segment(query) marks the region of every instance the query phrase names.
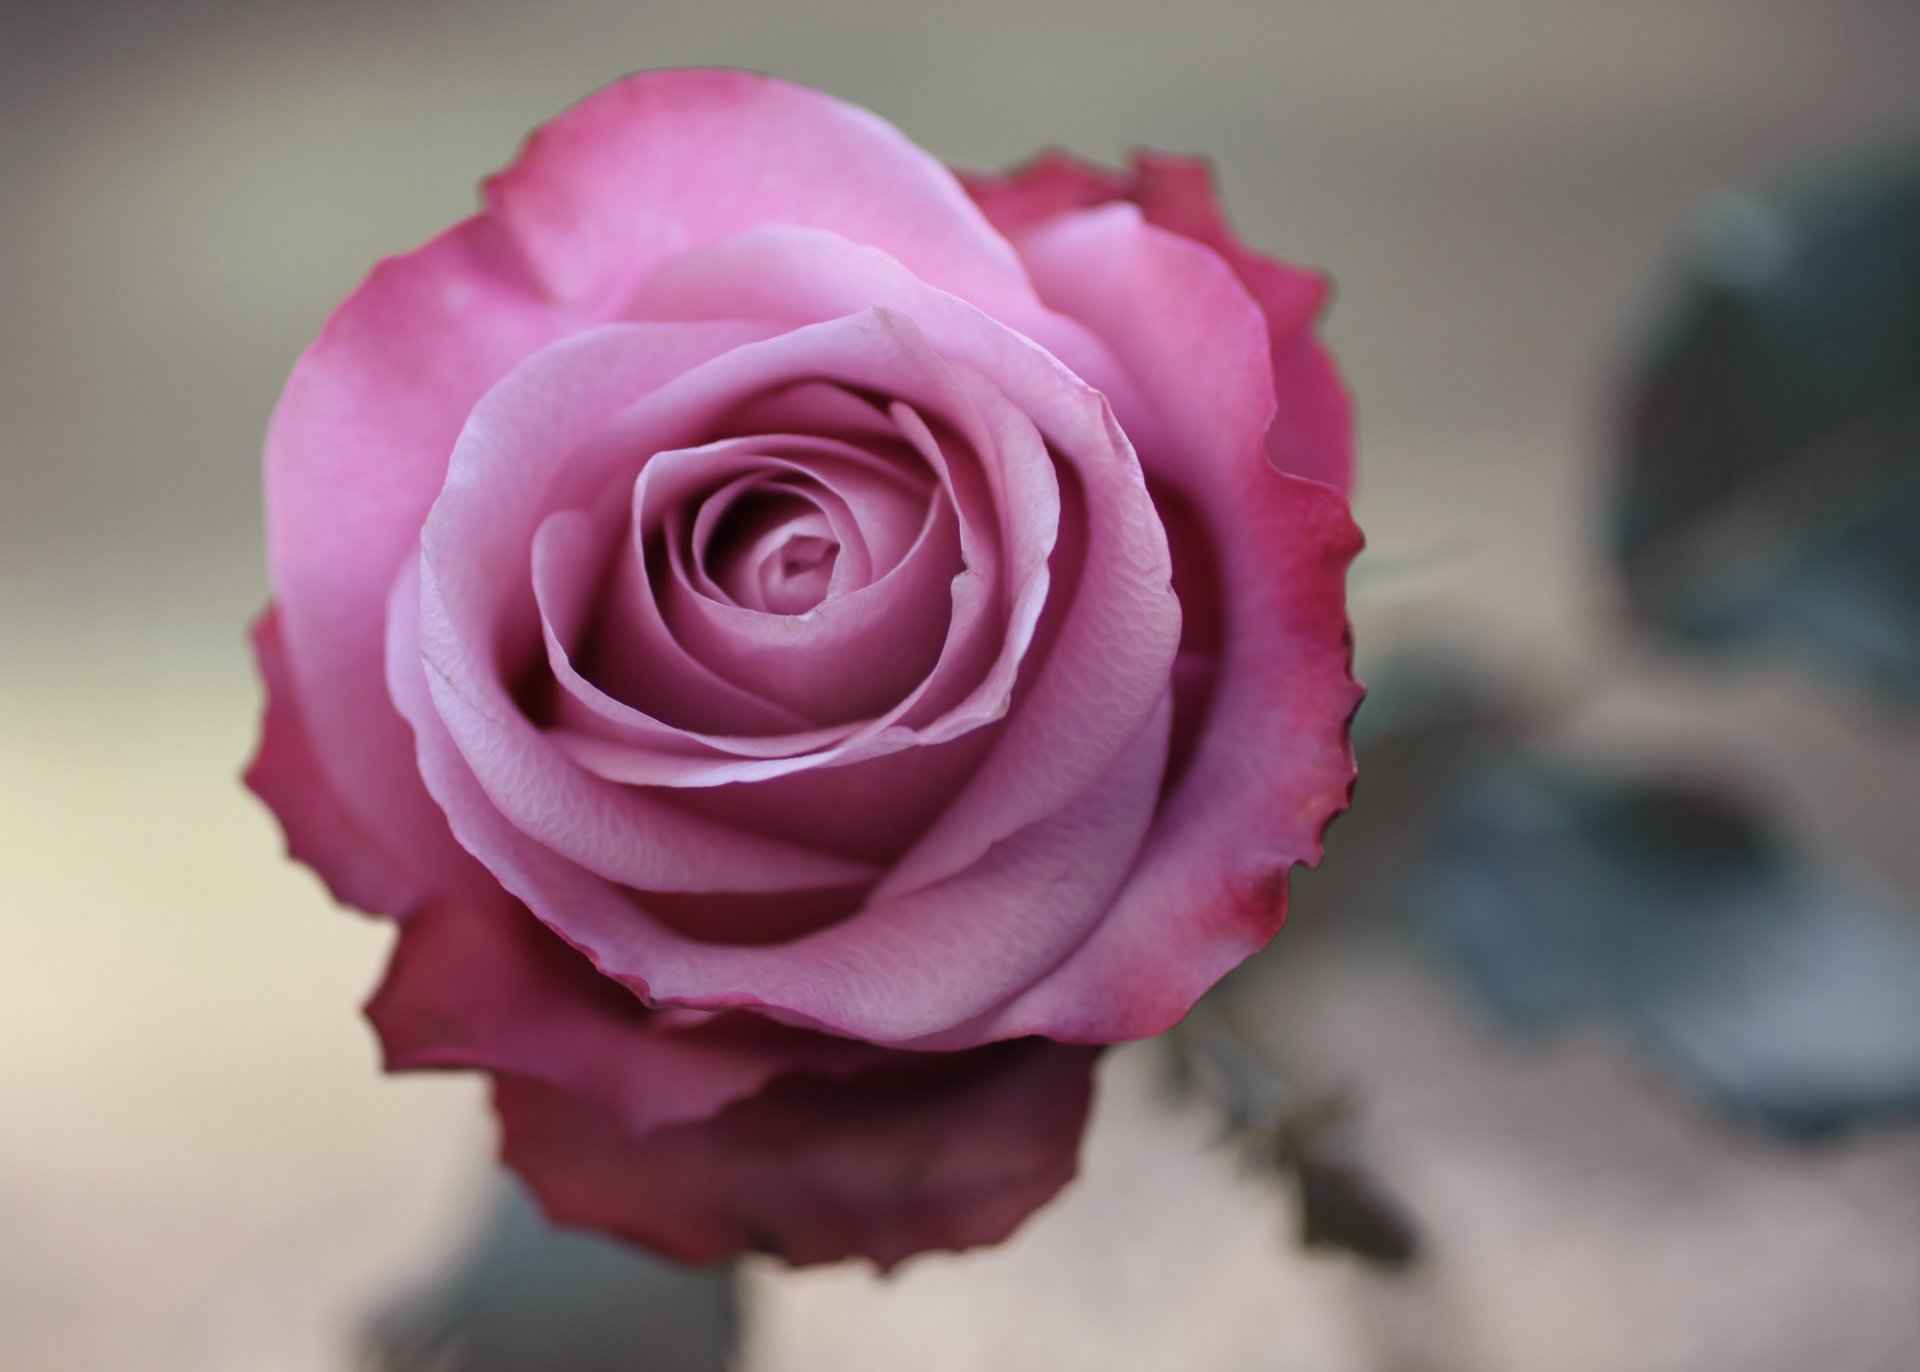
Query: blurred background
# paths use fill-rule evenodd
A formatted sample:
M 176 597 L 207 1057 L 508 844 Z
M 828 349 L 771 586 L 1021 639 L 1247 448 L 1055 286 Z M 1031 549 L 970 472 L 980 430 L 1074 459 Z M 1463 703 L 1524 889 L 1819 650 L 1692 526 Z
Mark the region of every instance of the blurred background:
M 385 954 L 385 929 L 334 909 L 237 781 L 258 710 L 242 627 L 264 598 L 256 461 L 264 422 L 293 358 L 372 262 L 452 223 L 532 125 L 627 69 L 695 63 L 759 67 L 874 108 L 949 161 L 998 167 L 1052 143 L 1111 162 L 1135 144 L 1209 153 L 1245 238 L 1338 278 L 1329 332 L 1359 400 L 1365 555 L 1353 582 L 1362 674 L 1372 680 L 1360 795 L 1273 954 L 1229 992 L 1298 1098 L 1345 1095 L 1374 1198 L 1419 1228 L 1419 1260 L 1399 1270 L 1295 1239 L 1308 1189 L 1263 1185 L 1216 1143 L 1237 1109 L 1232 1086 L 1170 1097 L 1158 1045 L 1111 1054 L 1082 1178 L 999 1251 L 916 1259 L 886 1282 L 855 1266 L 794 1273 L 749 1263 L 738 1281 L 746 1372 L 1191 1369 L 1195 1372 L 1909 1372 L 1920 1363 L 1920 1129 L 1899 1120 L 1916 1087 L 1911 910 L 1920 906 L 1920 735 L 1914 720 L 1913 524 L 1820 526 L 1850 574 L 1881 548 L 1838 603 L 1762 586 L 1745 619 L 1662 596 L 1755 522 L 1688 543 L 1698 509 L 1739 483 L 1715 399 L 1784 395 L 1861 315 L 1803 322 L 1784 358 L 1753 342 L 1799 225 L 1888 183 L 1872 158 L 1920 137 L 1920 9 L 1906 0 L 1195 0 L 1167 3 L 697 0 L 3 0 L 0 37 L 0 1367 L 27 1372 L 339 1372 L 369 1364 L 368 1328 L 457 1259 L 489 1192 L 491 1138 L 476 1082 L 377 1076 L 372 1037 L 354 1015 Z M 1817 388 L 1805 442 L 1900 428 L 1906 487 L 1863 485 L 1865 518 L 1911 508 L 1913 412 Z M 1920 213 L 1843 218 L 1834 261 L 1914 263 Z M 1811 197 L 1765 189 L 1864 152 L 1867 170 Z M 1674 491 L 1675 433 L 1712 445 L 1709 478 Z M 631 1366 L 707 1367 L 663 1329 Z M 1914 285 L 1897 271 L 1848 286 L 1876 308 Z M 1696 997 L 1689 974 L 1733 963 L 1742 986 Z M 1804 470 L 1768 511 L 1809 508 Z M 1744 633 L 1791 599 L 1798 622 Z

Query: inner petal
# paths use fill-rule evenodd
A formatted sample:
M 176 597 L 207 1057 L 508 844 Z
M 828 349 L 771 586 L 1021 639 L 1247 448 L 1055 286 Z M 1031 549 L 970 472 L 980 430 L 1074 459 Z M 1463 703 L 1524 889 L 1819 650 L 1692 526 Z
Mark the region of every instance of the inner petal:
M 736 605 L 770 614 L 798 615 L 814 608 L 827 598 L 840 544 L 825 513 L 816 504 L 788 490 L 763 486 L 738 497 L 715 524 L 704 550 L 704 569 L 718 588 Z
M 760 578 L 763 600 L 770 612 L 790 615 L 802 613 L 820 603 L 826 596 L 828 584 L 840 546 L 830 538 L 791 530 L 777 549 L 760 563 Z
M 837 545 L 823 598 L 830 598 L 871 582 L 875 573 L 870 547 L 855 512 L 838 492 L 805 476 L 778 473 L 752 472 L 727 483 L 698 504 L 689 533 L 686 509 L 676 509 L 667 515 L 665 525 L 667 547 L 676 573 L 702 594 L 721 603 L 737 604 L 729 592 L 713 580 L 709 570 L 715 560 L 715 534 L 723 527 L 738 498 L 762 486 L 804 497 L 823 512 L 830 530 L 827 540 Z

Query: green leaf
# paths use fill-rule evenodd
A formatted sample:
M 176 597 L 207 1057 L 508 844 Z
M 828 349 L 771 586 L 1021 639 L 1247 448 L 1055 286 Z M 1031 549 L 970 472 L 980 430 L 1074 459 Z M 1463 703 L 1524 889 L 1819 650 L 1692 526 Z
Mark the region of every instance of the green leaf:
M 1889 156 L 1827 170 L 1772 192 L 1723 198 L 1708 206 L 1630 389 L 1614 515 L 1614 546 L 1635 616 L 1645 627 L 1700 648 L 1792 650 L 1826 669 L 1910 704 L 1920 703 L 1920 305 L 1920 157 Z
M 1785 1134 L 1811 1137 L 1860 1120 L 1920 1108 L 1920 927 L 1795 859 L 1744 809 L 1714 794 L 1668 785 L 1619 785 L 1510 757 L 1470 771 L 1442 822 L 1431 857 L 1407 896 L 1421 925 L 1462 961 L 1489 1002 L 1517 1025 L 1539 1027 L 1582 1018 L 1620 1023 L 1669 1065 L 1737 1113 Z
M 659 1372 L 725 1372 L 733 1340 L 734 1300 L 727 1272 L 687 1270 L 586 1234 L 552 1228 L 517 1187 L 503 1184 L 483 1232 L 453 1270 L 427 1290 L 380 1316 L 370 1332 L 364 1364 L 371 1372 Z

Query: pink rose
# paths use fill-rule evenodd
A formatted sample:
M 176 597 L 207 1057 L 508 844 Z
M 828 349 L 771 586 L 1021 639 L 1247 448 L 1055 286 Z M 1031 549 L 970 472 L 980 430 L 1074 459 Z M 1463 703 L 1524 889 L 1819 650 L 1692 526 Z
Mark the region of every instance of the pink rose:
M 552 1212 L 694 1260 L 762 1246 L 801 1261 L 992 1241 L 1070 1176 L 1094 1045 L 1159 1032 L 1279 928 L 1289 866 L 1312 861 L 1352 782 L 1345 570 L 1359 543 L 1346 506 L 1350 440 L 1345 393 L 1312 331 L 1323 283 L 1236 243 L 1197 162 L 1150 157 L 1128 176 L 1050 158 L 1008 178 L 958 180 L 875 117 L 813 92 L 742 72 L 677 71 L 630 77 L 553 120 L 486 189 L 486 209 L 413 253 L 386 261 L 337 311 L 290 378 L 266 444 L 269 562 L 277 600 L 255 632 L 270 702 L 251 781 L 340 899 L 403 921 L 393 966 L 371 1009 L 394 1067 L 472 1066 L 495 1073 L 507 1156 Z

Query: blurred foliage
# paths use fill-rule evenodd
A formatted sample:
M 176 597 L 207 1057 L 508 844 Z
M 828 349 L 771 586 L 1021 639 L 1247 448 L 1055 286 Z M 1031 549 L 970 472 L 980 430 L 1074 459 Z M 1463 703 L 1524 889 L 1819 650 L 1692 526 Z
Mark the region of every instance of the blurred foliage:
M 1920 1107 L 1920 929 L 1794 858 L 1752 813 L 1714 792 L 1674 783 L 1631 784 L 1602 780 L 1519 756 L 1485 760 L 1464 776 L 1444 815 L 1431 859 L 1409 886 L 1409 901 L 1421 924 L 1461 959 L 1487 1000 L 1515 1024 L 1537 1028 L 1575 1019 L 1604 1019 L 1624 1027 L 1678 1072 L 1737 1114 L 1784 1134 L 1809 1137 L 1864 1119 Z
M 1381 1268 L 1396 1270 L 1410 1266 L 1420 1253 L 1420 1235 L 1409 1212 L 1356 1158 L 1346 1127 L 1352 1111 L 1347 1100 L 1332 1098 L 1297 1107 L 1281 1120 L 1273 1136 L 1275 1159 L 1294 1184 L 1301 1244 L 1307 1248 L 1325 1248 L 1351 1253 Z
M 1232 1020 L 1232 990 L 1221 990 L 1202 1002 L 1177 1028 L 1163 1037 L 1169 1085 L 1177 1099 L 1204 1095 L 1222 1119 L 1224 1140 L 1252 1176 L 1287 1187 L 1293 1194 L 1299 1243 L 1304 1247 L 1348 1254 L 1389 1272 L 1407 1268 L 1420 1254 L 1419 1232 L 1411 1215 L 1359 1159 L 1354 1106 L 1343 1096 L 1299 1096 L 1268 1048 Z
M 1612 539 L 1638 622 L 1692 646 L 1799 651 L 1815 669 L 1854 680 L 1907 704 L 1920 704 L 1920 157 L 1908 154 L 1832 166 L 1772 192 L 1720 198 L 1703 213 L 1674 291 L 1630 384 Z
M 550 1227 L 517 1186 L 502 1180 L 489 1220 L 468 1251 L 436 1285 L 380 1316 L 369 1333 L 363 1366 L 370 1372 L 706 1372 L 726 1372 L 734 1341 L 735 1307 L 730 1275 L 724 1271 L 688 1270 L 589 1235 Z
M 1741 1120 L 1794 1139 L 1815 1137 L 1857 1122 L 1920 1110 L 1920 925 L 1907 912 L 1807 863 L 1756 808 L 1690 777 L 1614 778 L 1550 751 L 1540 739 L 1551 719 L 1439 650 L 1407 652 L 1377 672 L 1354 734 L 1363 778 L 1360 802 L 1339 838 L 1345 858 L 1306 884 L 1318 914 L 1365 922 L 1398 910 L 1422 939 L 1448 955 L 1492 1008 L 1517 1029 L 1545 1030 L 1576 1022 L 1622 1028 L 1666 1067 Z
M 1477 677 L 1441 651 L 1404 655 L 1377 676 L 1355 732 L 1363 780 L 1351 830 L 1339 836 L 1355 869 L 1334 903 L 1361 913 L 1396 907 L 1467 970 L 1472 983 L 1511 1024 L 1536 1029 L 1576 1021 L 1616 1025 L 1735 1116 L 1789 1137 L 1816 1137 L 1857 1121 L 1920 1108 L 1920 926 L 1886 902 L 1810 865 L 1750 806 L 1686 777 L 1614 778 L 1547 755 L 1550 715 Z M 1920 159 L 1887 157 L 1835 165 L 1770 193 L 1724 197 L 1707 208 L 1629 391 L 1611 535 L 1637 627 L 1679 649 L 1791 653 L 1820 673 L 1920 705 Z

